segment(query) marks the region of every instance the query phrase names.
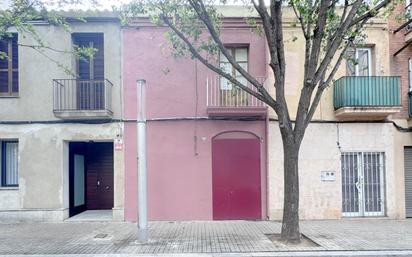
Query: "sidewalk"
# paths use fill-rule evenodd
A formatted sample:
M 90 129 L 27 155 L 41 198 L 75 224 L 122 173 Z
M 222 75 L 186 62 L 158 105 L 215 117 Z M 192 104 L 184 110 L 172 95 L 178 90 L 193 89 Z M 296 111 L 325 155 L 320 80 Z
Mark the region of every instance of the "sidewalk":
M 16 255 L 31 254 L 44 255 L 81 254 L 121 256 L 146 254 L 164 256 L 180 256 L 184 254 L 194 253 L 186 256 L 315 256 L 355 256 L 353 251 L 357 251 L 356 255 L 369 256 L 392 256 L 396 254 L 404 256 L 412 256 L 412 220 L 369 220 L 362 220 L 305 221 L 301 223 L 301 229 L 303 234 L 319 245 L 311 247 L 277 246 L 270 241 L 266 235 L 280 232 L 280 223 L 269 221 L 207 221 L 185 222 L 150 222 L 150 241 L 146 244 L 136 243 L 137 233 L 136 225 L 131 223 L 99 222 L 78 223 L 74 222 L 50 223 L 34 223 L 0 224 L 0 255 Z

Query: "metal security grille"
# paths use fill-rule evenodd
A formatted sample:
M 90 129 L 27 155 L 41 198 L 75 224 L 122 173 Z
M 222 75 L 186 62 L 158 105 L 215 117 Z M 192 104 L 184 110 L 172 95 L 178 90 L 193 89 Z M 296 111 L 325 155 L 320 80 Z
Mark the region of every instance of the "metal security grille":
M 384 216 L 384 189 L 384 153 L 378 152 L 347 152 L 342 154 L 341 158 L 342 178 L 342 208 L 343 216 Z
M 405 178 L 405 205 L 406 217 L 408 218 L 412 218 L 412 147 L 405 147 L 404 152 L 404 158 Z

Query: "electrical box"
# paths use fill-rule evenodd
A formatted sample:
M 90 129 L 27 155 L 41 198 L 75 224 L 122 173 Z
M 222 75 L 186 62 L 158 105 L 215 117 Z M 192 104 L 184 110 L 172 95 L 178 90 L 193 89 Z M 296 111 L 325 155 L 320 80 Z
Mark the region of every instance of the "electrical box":
M 335 181 L 336 179 L 336 172 L 334 171 L 321 171 L 321 181 Z

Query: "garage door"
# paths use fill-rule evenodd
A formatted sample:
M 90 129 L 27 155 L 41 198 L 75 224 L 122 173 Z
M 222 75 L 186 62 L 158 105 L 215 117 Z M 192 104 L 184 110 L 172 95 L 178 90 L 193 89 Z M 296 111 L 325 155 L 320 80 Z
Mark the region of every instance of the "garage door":
M 212 162 L 213 184 L 213 216 L 214 220 L 222 220 L 245 219 L 251 220 L 261 219 L 261 187 L 260 164 L 260 141 L 257 137 L 256 139 L 214 139 L 212 142 Z
M 406 217 L 411 217 L 412 219 L 412 147 L 405 147 L 404 151 L 405 173 L 405 197 L 406 213 Z

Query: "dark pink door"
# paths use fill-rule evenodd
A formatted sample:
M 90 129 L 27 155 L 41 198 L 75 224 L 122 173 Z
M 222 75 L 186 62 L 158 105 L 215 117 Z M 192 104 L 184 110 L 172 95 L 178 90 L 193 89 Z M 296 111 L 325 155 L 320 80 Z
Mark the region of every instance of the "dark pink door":
M 261 219 L 261 206 L 260 151 L 260 144 L 259 139 L 213 139 L 212 144 L 213 196 L 213 220 L 247 219 L 252 220 Z

